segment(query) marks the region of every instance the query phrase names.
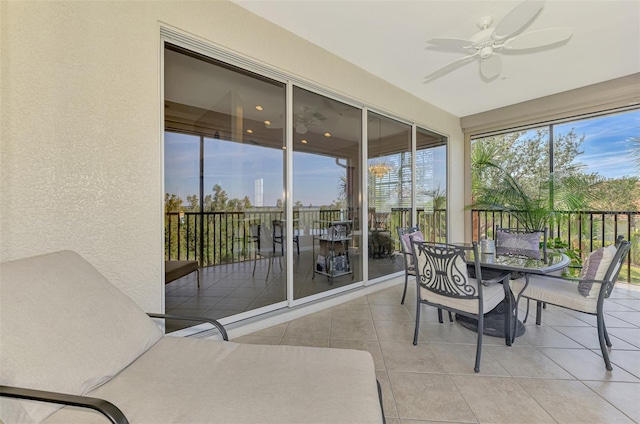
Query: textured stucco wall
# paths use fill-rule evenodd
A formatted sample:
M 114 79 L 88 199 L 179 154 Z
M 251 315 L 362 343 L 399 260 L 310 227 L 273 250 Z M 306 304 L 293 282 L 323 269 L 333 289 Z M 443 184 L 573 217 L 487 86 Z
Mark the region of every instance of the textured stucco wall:
M 461 216 L 463 205 L 462 135 L 458 118 L 439 110 L 328 53 L 226 1 L 189 2 L 185 1 L 163 2 L 124 1 L 116 2 L 2 2 L 0 6 L 0 125 L 0 261 L 61 249 L 73 249 L 88 258 L 101 272 L 148 311 L 159 311 L 162 304 L 162 209 L 163 205 L 161 139 L 160 25 L 168 25 L 251 58 L 411 120 L 450 136 L 450 203 L 452 222 Z M 462 240 L 462 226 L 451 225 L 451 240 Z

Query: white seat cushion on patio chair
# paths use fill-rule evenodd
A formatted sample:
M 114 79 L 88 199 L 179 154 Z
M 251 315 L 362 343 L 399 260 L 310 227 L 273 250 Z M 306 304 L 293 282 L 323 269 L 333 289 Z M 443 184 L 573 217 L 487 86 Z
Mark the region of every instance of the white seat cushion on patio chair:
M 426 300 L 431 303 L 439 304 L 448 307 L 478 315 L 478 299 L 471 300 L 458 297 L 452 297 L 440 295 L 421 287 L 421 298 Z M 483 286 L 483 312 L 485 313 L 490 311 L 498 305 L 505 297 L 504 287 L 500 283 L 495 283 L 487 286 Z M 468 278 L 468 284 L 477 289 L 477 280 L 472 278 Z
M 522 296 L 538 301 L 541 301 L 579 311 L 596 314 L 597 310 L 597 298 L 586 298 L 579 293 L 577 283 L 569 280 L 538 275 L 529 275 L 529 284 Z M 511 287 L 513 294 L 517 297 L 522 291 L 526 282 L 525 277 L 511 281 Z M 598 288 L 601 285 L 597 284 Z

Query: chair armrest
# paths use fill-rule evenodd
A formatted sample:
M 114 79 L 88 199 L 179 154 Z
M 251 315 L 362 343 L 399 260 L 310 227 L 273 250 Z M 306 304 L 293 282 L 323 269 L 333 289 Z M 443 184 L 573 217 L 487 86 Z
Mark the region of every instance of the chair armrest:
M 566 277 L 553 275 L 549 275 L 543 274 L 545 275 L 536 275 L 542 277 L 549 279 L 553 279 L 568 282 L 580 283 L 581 282 L 589 282 L 599 284 L 604 284 L 608 282 L 601 280 L 582 279 L 578 278 Z M 533 275 L 535 274 L 530 274 Z
M 147 313 L 148 316 L 152 318 L 171 319 L 187 321 L 193 321 L 205 323 L 210 323 L 216 327 L 220 332 L 222 336 L 223 340 L 228 341 L 228 336 L 226 331 L 222 324 L 216 320 L 202 317 L 192 316 L 182 316 L 165 314 L 155 313 Z
M 40 401 L 92 409 L 102 414 L 106 417 L 114 424 L 128 424 L 129 422 L 121 410 L 111 403 L 105 400 L 91 397 L 31 389 L 0 385 L 0 396 L 18 399 L 22 399 Z
M 507 272 L 502 272 L 498 275 L 492 274 L 492 277 L 488 279 L 482 279 L 481 284 L 485 286 L 489 286 L 490 285 L 502 282 L 506 279 L 507 279 L 511 276 L 511 272 L 509 271 L 505 271 Z

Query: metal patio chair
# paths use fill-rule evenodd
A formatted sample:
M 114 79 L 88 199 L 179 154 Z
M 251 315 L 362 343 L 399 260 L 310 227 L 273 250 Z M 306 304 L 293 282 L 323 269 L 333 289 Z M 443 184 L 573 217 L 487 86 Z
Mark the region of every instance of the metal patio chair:
M 401 304 L 404 305 L 407 289 L 409 276 L 415 276 L 415 269 L 413 257 L 413 253 L 410 246 L 409 236 L 413 234 L 419 234 L 419 238 L 423 239 L 421 232 L 417 226 L 411 227 L 398 227 L 397 230 L 400 241 L 401 251 L 404 260 L 405 278 L 403 294 Z M 439 322 L 443 324 L 442 310 L 438 308 L 438 314 Z M 453 316 L 451 312 L 449 312 L 449 321 L 453 323 Z
M 631 243 L 623 240 L 621 235 L 616 244 L 596 250 L 589 255 L 582 269 L 580 278 L 576 279 L 556 276 L 529 275 L 511 282 L 513 293 L 517 296 L 516 303 L 516 311 L 520 297 L 546 303 L 596 316 L 599 342 L 606 369 L 612 370 L 607 350 L 612 344 L 607 332 L 604 320 L 604 300 L 609 297 L 617 279 L 621 266 L 629 252 Z M 540 324 L 538 318 L 536 324 Z
M 488 280 L 483 279 L 479 259 L 479 255 L 477 243 L 473 243 L 472 247 L 412 240 L 411 244 L 416 262 L 417 302 L 416 321 L 413 344 L 417 346 L 419 331 L 421 305 L 426 304 L 478 320 L 476 357 L 474 369 L 478 373 L 480 369 L 482 342 L 484 326 L 483 314 L 494 308 L 506 298 L 508 303 L 505 312 L 505 339 L 509 345 L 511 335 L 510 326 L 512 312 L 508 280 L 509 274 L 505 273 Z M 474 261 L 475 279 L 469 276 L 465 255 L 471 251 L 474 255 Z

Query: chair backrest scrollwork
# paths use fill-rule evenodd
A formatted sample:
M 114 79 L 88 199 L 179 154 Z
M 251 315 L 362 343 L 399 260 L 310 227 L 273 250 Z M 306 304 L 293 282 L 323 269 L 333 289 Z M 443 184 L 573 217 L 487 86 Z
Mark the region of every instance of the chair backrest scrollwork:
M 465 259 L 466 252 L 473 251 L 476 264 L 476 271 L 480 273 L 477 244 L 474 243 L 472 247 L 430 242 L 412 241 L 412 246 L 416 263 L 416 271 L 418 284 L 423 288 L 439 295 L 467 299 L 479 299 L 482 295 L 478 286 L 470 284 L 470 280 Z M 481 280 L 481 275 L 477 274 L 478 280 Z

